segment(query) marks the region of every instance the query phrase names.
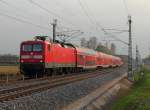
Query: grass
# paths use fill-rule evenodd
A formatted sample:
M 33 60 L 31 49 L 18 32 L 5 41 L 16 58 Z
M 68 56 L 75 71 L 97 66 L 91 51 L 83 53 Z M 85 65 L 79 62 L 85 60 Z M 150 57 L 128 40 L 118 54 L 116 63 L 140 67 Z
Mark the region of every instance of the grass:
M 19 67 L 17 66 L 0 66 L 0 74 L 18 74 L 19 72 Z
M 127 94 L 126 96 L 123 96 L 118 99 L 110 108 L 109 110 L 150 110 L 150 70 L 148 70 L 144 68 L 143 69 L 144 75 L 143 79 L 141 79 L 139 78 L 139 74 L 135 74 L 135 77 L 134 77 L 136 81 L 132 88 L 131 89 Z

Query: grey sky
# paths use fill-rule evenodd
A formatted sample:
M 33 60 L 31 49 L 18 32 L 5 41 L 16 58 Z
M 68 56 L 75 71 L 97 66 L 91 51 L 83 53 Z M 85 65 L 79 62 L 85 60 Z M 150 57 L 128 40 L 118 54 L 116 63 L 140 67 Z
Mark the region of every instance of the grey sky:
M 58 32 L 66 28 L 75 29 L 83 31 L 85 33 L 79 38 L 83 37 L 88 38 L 92 36 L 96 36 L 99 40 L 99 42 L 105 38 L 108 40 L 109 36 L 105 36 L 101 30 L 96 25 L 91 22 L 85 14 L 80 5 L 79 0 L 32 0 L 49 10 L 52 14 L 46 12 L 30 2 L 30 0 L 5 0 L 8 4 L 5 3 L 0 0 L 0 49 L 0 54 L 7 53 L 19 54 L 19 45 L 21 41 L 26 40 L 32 39 L 36 35 L 47 35 L 52 36 L 52 29 L 50 24 L 54 18 L 58 18 L 58 27 L 59 25 Z M 85 9 L 88 13 L 91 19 L 97 20 L 97 22 L 105 28 L 128 29 L 127 18 L 127 11 L 124 4 L 123 0 L 80 0 L 84 6 Z M 128 4 L 129 11 L 132 16 L 133 20 L 133 47 L 136 43 L 138 44 L 143 57 L 149 54 L 150 40 L 149 36 L 150 34 L 149 28 L 150 29 L 150 0 L 126 0 L 127 6 Z M 15 16 L 18 18 L 24 19 L 33 23 L 34 24 L 38 24 L 43 26 L 49 28 L 49 30 L 42 29 L 34 26 L 16 21 L 3 16 L 1 16 L 3 13 L 11 16 Z M 117 44 L 118 54 L 127 54 L 127 46 L 119 42 L 114 42 Z M 117 37 L 127 42 L 128 40 L 128 33 L 118 34 Z M 75 39 L 75 43 L 79 43 L 79 39 Z

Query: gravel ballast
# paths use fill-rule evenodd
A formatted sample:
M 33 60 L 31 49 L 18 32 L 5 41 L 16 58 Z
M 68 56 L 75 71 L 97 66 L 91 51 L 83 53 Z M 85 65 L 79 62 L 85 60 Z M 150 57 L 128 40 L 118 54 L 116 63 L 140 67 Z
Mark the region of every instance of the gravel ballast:
M 99 87 L 106 82 L 118 77 L 122 74 L 126 72 L 125 68 L 121 71 L 117 71 L 112 74 L 108 74 L 94 78 L 92 78 L 85 80 L 69 84 L 59 87 L 55 88 L 40 92 L 41 93 L 35 93 L 29 96 L 22 97 L 11 101 L 5 101 L 7 102 L 0 103 L 0 110 L 61 110 L 61 108 L 62 108 L 76 100 L 88 94 Z

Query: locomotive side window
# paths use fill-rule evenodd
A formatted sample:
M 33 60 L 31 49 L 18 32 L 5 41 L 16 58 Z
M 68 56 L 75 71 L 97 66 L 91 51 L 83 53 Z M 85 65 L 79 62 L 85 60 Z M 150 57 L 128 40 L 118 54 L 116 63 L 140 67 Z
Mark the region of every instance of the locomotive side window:
M 41 52 L 42 50 L 42 45 L 40 44 L 33 44 L 33 51 L 36 52 Z
M 50 51 L 50 44 L 48 44 L 48 51 Z
M 32 45 L 28 44 L 24 44 L 22 47 L 22 51 L 27 52 L 31 52 L 32 50 Z

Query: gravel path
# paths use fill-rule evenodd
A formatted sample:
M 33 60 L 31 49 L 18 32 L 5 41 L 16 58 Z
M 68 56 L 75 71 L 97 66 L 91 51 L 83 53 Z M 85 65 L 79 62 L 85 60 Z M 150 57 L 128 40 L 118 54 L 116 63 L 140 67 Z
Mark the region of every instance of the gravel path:
M 35 93 L 29 96 L 22 97 L 14 100 L 13 101 L 9 101 L 2 103 L 0 103 L 0 110 L 59 110 L 70 103 L 88 94 L 93 90 L 101 86 L 102 84 L 115 78 L 126 72 L 126 71 L 124 68 L 121 72 L 117 71 L 112 74 L 107 74 L 103 76 L 95 77 L 97 78 L 92 78 L 82 81 L 77 82 L 52 89 L 47 90 L 39 93 Z

